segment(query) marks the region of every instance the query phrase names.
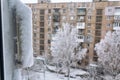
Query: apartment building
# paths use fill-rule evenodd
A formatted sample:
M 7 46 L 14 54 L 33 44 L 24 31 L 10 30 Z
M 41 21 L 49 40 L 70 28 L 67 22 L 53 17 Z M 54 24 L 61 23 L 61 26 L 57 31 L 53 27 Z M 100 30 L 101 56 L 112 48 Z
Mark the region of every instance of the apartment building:
M 79 36 L 78 37 L 78 41 L 82 43 L 81 45 L 84 49 L 84 47 L 88 49 L 86 59 L 84 60 L 83 61 L 85 65 L 89 62 L 97 61 L 97 55 L 94 49 L 95 44 L 99 42 L 100 40 L 100 39 L 104 38 L 105 35 L 107 31 L 112 30 L 116 30 L 120 29 L 120 1 L 116 1 L 100 0 L 93 0 L 93 2 L 75 2 L 57 3 L 51 3 L 51 1 L 49 0 L 38 0 L 38 3 L 31 3 L 26 5 L 28 5 L 32 8 L 33 14 L 33 38 L 34 54 L 35 56 L 42 55 L 45 53 L 46 53 L 50 54 L 51 50 L 50 52 L 51 40 L 52 34 L 56 33 L 57 29 L 63 26 L 62 25 L 62 24 L 67 23 L 69 23 L 77 27 Z

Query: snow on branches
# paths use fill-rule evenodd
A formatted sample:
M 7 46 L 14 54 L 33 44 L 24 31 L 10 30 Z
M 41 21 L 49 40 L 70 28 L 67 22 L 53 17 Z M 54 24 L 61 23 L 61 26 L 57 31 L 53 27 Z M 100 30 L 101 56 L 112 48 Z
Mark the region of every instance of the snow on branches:
M 105 37 L 105 38 L 100 41 L 100 42 L 95 45 L 95 49 L 99 58 L 98 59 L 98 60 L 103 67 L 105 71 L 112 75 L 112 76 L 116 76 L 120 71 L 120 32 L 119 31 L 115 31 L 113 32 L 108 32 Z
M 55 35 L 54 33 L 54 37 L 52 37 L 51 47 L 52 55 L 56 60 L 54 61 L 57 61 L 61 63 L 63 64 L 61 65 L 68 65 L 66 64 L 70 61 L 72 61 L 72 59 L 76 58 L 80 60 L 84 57 L 86 53 L 86 49 L 81 49 L 81 47 L 80 47 L 78 52 L 75 54 L 75 48 L 77 48 L 80 43 L 78 42 L 77 41 L 78 37 L 77 28 L 71 25 L 67 24 L 65 24 L 61 29 L 60 27 Z

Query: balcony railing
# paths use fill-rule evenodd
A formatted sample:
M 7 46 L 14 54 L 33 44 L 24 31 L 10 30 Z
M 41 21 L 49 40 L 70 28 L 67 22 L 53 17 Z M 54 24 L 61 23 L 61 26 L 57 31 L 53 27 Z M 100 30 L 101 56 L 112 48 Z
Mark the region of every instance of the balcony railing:
M 77 29 L 85 29 L 85 23 L 77 23 Z
M 113 30 L 120 30 L 120 26 L 113 26 Z
M 92 42 L 93 40 L 92 36 L 85 36 L 85 42 L 88 43 Z
M 78 35 L 77 43 L 78 42 L 84 42 L 84 35 Z
M 120 20 L 120 15 L 116 15 L 118 16 L 114 16 L 114 20 Z
M 113 26 L 113 30 L 120 30 L 120 23 L 114 23 Z
M 53 12 L 53 15 L 60 15 L 60 13 L 58 12 Z
M 78 12 L 77 15 L 86 15 L 86 12 Z
M 77 21 L 84 22 L 86 20 L 84 19 L 77 19 Z
M 77 15 L 86 15 L 86 8 L 80 8 L 78 9 L 77 10 Z

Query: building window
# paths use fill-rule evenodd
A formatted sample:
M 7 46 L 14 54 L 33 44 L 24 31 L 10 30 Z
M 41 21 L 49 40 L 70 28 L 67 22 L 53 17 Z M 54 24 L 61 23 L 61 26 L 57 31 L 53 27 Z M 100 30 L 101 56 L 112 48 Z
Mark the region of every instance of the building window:
M 79 35 L 78 38 L 79 39 L 83 39 L 84 38 L 83 35 Z
M 56 8 L 55 7 L 54 12 L 57 12 L 58 13 L 60 9 Z
M 35 21 L 33 21 L 33 25 L 36 26 L 37 24 L 37 22 Z
M 44 28 L 40 28 L 40 32 L 44 32 Z
M 108 12 L 112 12 L 112 9 L 108 9 Z
M 120 16 L 116 15 L 118 16 L 114 16 L 114 20 L 120 20 Z
M 56 33 L 59 27 L 60 26 L 56 26 L 53 28 L 53 32 Z
M 101 23 L 96 23 L 96 29 L 101 29 L 101 25 L 102 27 Z
M 48 13 L 51 13 L 51 9 L 48 9 Z
M 43 1 L 40 2 L 43 3 Z
M 96 16 L 96 22 L 102 22 L 102 16 Z
M 91 14 L 92 13 L 92 9 L 88 9 L 88 14 Z
M 44 20 L 44 16 L 40 16 L 40 21 L 43 22 Z
M 86 9 L 77 9 L 77 13 L 84 13 L 85 15 Z
M 110 20 L 114 17 L 111 16 L 106 16 L 106 20 Z
M 36 33 L 34 33 L 34 37 L 36 37 Z
M 51 40 L 48 40 L 48 44 L 52 43 L 51 42 Z
M 51 28 L 48 28 L 48 31 L 51 31 Z
M 88 16 L 88 20 L 91 20 L 91 16 Z
M 44 44 L 44 40 L 40 40 L 40 44 Z
M 87 47 L 90 47 L 90 44 L 87 44 Z
M 95 37 L 95 43 L 96 43 L 100 42 L 101 38 L 99 37 Z
M 52 37 L 50 32 L 48 35 L 49 40 L 51 37 Z
M 82 3 L 82 7 L 86 7 L 86 3 Z
M 40 34 L 40 38 L 44 38 L 44 34 Z
M 84 21 L 85 19 L 85 17 L 83 16 L 79 16 L 78 19 L 78 21 Z
M 63 9 L 63 13 L 66 13 L 66 9 Z
M 40 22 L 40 27 L 44 27 L 44 22 Z
M 42 8 L 40 11 L 40 15 L 44 15 L 44 10 Z
M 96 36 L 101 36 L 101 30 L 96 30 L 95 33 Z
M 70 8 L 70 12 L 73 12 L 74 11 L 73 8 Z
M 78 34 L 84 34 L 84 30 L 80 29 L 78 29 Z
M 44 50 L 44 46 L 40 46 L 40 50 Z
M 97 15 L 102 15 L 102 9 L 97 9 Z
M 48 26 L 51 26 L 51 22 L 49 20 L 48 22 Z
M 74 20 L 74 16 L 70 16 L 70 20 Z
M 55 22 L 59 22 L 60 20 L 60 16 L 58 15 L 53 15 L 53 21 Z
M 66 16 L 63 16 L 62 19 L 65 20 L 66 20 Z
M 51 16 L 49 14 L 48 19 L 49 20 L 51 20 Z
M 93 61 L 97 62 L 98 61 L 98 57 L 93 57 Z
M 120 23 L 119 22 L 115 22 L 113 25 L 113 27 L 120 27 Z
M 107 25 L 108 28 L 112 26 L 111 25 L 109 22 Z
M 91 30 L 87 30 L 87 33 L 91 33 L 92 31 Z
M 89 53 L 89 49 L 87 49 L 87 53 Z
M 34 39 L 34 42 L 36 42 L 36 39 Z
M 88 22 L 87 27 L 90 27 L 91 25 L 91 23 L 89 23 Z
M 87 35 L 86 38 L 88 42 L 92 42 L 92 36 L 91 35 Z

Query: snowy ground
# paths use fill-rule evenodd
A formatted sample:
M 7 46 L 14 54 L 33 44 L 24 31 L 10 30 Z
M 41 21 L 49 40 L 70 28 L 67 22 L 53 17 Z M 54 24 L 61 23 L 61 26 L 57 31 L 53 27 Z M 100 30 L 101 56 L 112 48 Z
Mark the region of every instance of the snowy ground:
M 28 76 L 27 76 L 22 80 L 64 80 L 68 80 L 68 77 L 66 77 L 62 74 L 58 74 L 47 71 L 46 71 L 44 76 L 44 73 L 32 72 L 30 72 L 29 77 L 31 78 L 28 79 Z M 74 78 L 70 78 L 70 80 L 82 80 L 80 76 L 78 76 Z M 44 77 L 45 75 L 45 79 Z
M 25 72 L 23 73 L 25 73 L 23 77 L 25 78 L 23 80 L 68 80 L 68 77 L 65 77 L 65 74 L 58 74 L 53 72 L 47 71 L 43 72 L 45 71 L 39 71 L 41 72 L 35 71 L 29 71 L 29 73 Z M 81 70 L 75 69 L 71 69 L 71 73 L 70 73 L 73 78 L 70 78 L 70 80 L 84 80 L 82 79 L 81 78 L 80 76 L 75 76 L 77 75 L 86 74 L 84 73 L 88 74 L 86 72 Z M 28 78 L 29 75 L 29 79 Z

